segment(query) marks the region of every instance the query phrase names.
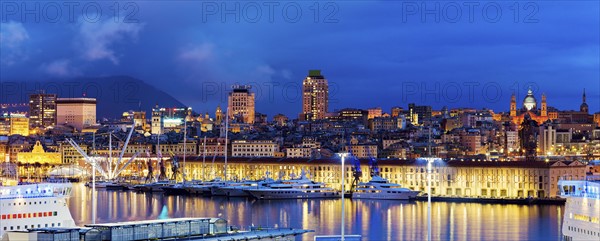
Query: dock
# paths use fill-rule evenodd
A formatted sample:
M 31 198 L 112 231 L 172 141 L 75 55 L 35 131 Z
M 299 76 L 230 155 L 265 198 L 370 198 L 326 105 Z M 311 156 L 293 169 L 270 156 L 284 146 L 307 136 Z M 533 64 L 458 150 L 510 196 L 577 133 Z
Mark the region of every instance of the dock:
M 60 240 L 65 241 L 123 241 L 146 240 L 209 240 L 216 241 L 259 240 L 263 241 L 268 240 L 295 240 L 296 236 L 315 231 L 309 230 L 286 228 L 257 228 L 251 227 L 249 231 L 238 230 L 228 225 L 227 220 L 219 218 L 171 218 L 173 219 L 150 220 L 94 224 L 89 224 L 84 227 L 39 228 L 15 231 L 9 231 L 2 241 L 24 240 L 35 241 Z
M 507 204 L 529 204 L 552 205 L 564 205 L 566 199 L 562 198 L 506 198 L 494 198 L 472 197 L 456 197 L 436 196 L 432 196 L 431 199 L 432 202 L 445 202 L 468 203 L 484 203 Z M 418 196 L 414 199 L 417 201 L 427 201 L 427 196 Z
M 267 229 L 253 229 L 250 231 L 243 231 L 235 233 L 230 233 L 224 236 L 206 238 L 200 240 L 216 241 L 234 241 L 257 240 L 282 240 L 280 241 L 289 240 L 296 240 L 295 238 L 296 236 L 311 232 L 314 232 L 314 230 L 307 230 L 287 228 L 269 228 Z M 199 240 L 201 239 L 193 239 L 195 240 Z

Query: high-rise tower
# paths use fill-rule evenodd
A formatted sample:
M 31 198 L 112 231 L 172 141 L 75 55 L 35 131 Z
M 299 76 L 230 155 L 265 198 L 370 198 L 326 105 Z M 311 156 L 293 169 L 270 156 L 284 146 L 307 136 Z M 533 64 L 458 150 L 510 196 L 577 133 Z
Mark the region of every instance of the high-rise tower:
M 30 95 L 29 106 L 29 115 L 30 119 L 29 124 L 31 130 L 37 127 L 44 128 L 55 125 L 56 123 L 56 104 L 57 94 L 46 94 L 43 92 L 38 93 Z
M 303 95 L 302 111 L 301 118 L 305 120 L 313 120 L 324 119 L 325 115 L 328 110 L 328 83 L 326 78 L 322 76 L 320 70 L 310 70 L 308 75 L 303 81 L 302 95 Z
M 249 85 L 234 85 L 232 87 L 233 91 L 229 93 L 228 100 L 228 110 L 226 114 L 228 115 L 230 119 L 249 124 L 253 124 L 255 116 L 255 94 L 250 92 L 251 86 Z

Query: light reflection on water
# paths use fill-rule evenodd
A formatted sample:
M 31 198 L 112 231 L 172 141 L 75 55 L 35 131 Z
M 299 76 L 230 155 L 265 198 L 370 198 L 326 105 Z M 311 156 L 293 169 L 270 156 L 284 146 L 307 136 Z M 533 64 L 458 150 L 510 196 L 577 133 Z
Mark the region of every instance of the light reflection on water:
M 302 240 L 313 240 L 313 234 L 326 235 L 340 234 L 341 200 L 268 200 L 262 201 L 238 198 L 167 196 L 160 194 L 108 191 L 98 191 L 97 223 L 181 217 L 220 217 L 228 220 L 230 225 L 241 227 L 256 226 L 273 226 L 309 229 L 317 232 L 302 236 Z M 434 203 L 432 205 L 432 237 L 437 240 L 560 240 L 560 226 L 562 222 L 562 206 L 548 205 L 541 206 L 464 203 Z M 350 200 L 346 199 L 346 234 L 363 234 L 363 240 L 425 240 L 427 231 L 427 202 L 412 202 L 377 200 Z M 69 207 L 76 223 L 80 225 L 91 223 L 91 190 L 80 184 L 74 184 L 73 196 L 69 201 Z

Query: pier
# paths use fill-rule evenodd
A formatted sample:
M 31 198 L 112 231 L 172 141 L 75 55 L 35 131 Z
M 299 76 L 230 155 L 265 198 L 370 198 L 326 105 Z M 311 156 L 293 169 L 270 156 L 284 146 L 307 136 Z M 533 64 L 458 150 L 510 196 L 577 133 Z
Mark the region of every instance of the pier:
M 85 225 L 85 227 L 63 228 L 41 228 L 7 232 L 7 236 L 1 241 L 26 240 L 30 241 L 47 240 L 78 241 L 123 241 L 146 240 L 210 240 L 214 241 L 259 240 L 295 240 L 295 236 L 315 231 L 309 230 L 286 228 L 251 228 L 247 231 L 235 230 L 227 224 L 227 220 L 219 218 L 174 218 L 169 219 L 93 224 Z

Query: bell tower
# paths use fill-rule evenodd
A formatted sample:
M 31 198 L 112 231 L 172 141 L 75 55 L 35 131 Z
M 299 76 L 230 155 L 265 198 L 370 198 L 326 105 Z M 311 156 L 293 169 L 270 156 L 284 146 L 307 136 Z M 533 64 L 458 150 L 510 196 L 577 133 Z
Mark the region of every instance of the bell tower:
M 542 94 L 541 107 L 541 111 L 540 115 L 544 117 L 546 117 L 548 115 L 547 110 L 546 95 L 544 94 Z
M 582 100 L 582 104 L 580 106 L 580 112 L 586 113 L 587 114 L 589 110 L 589 108 L 586 102 L 586 98 L 585 89 L 583 91 Z
M 512 117 L 516 116 L 516 97 L 514 93 L 513 93 L 511 97 L 510 108 L 510 116 Z

